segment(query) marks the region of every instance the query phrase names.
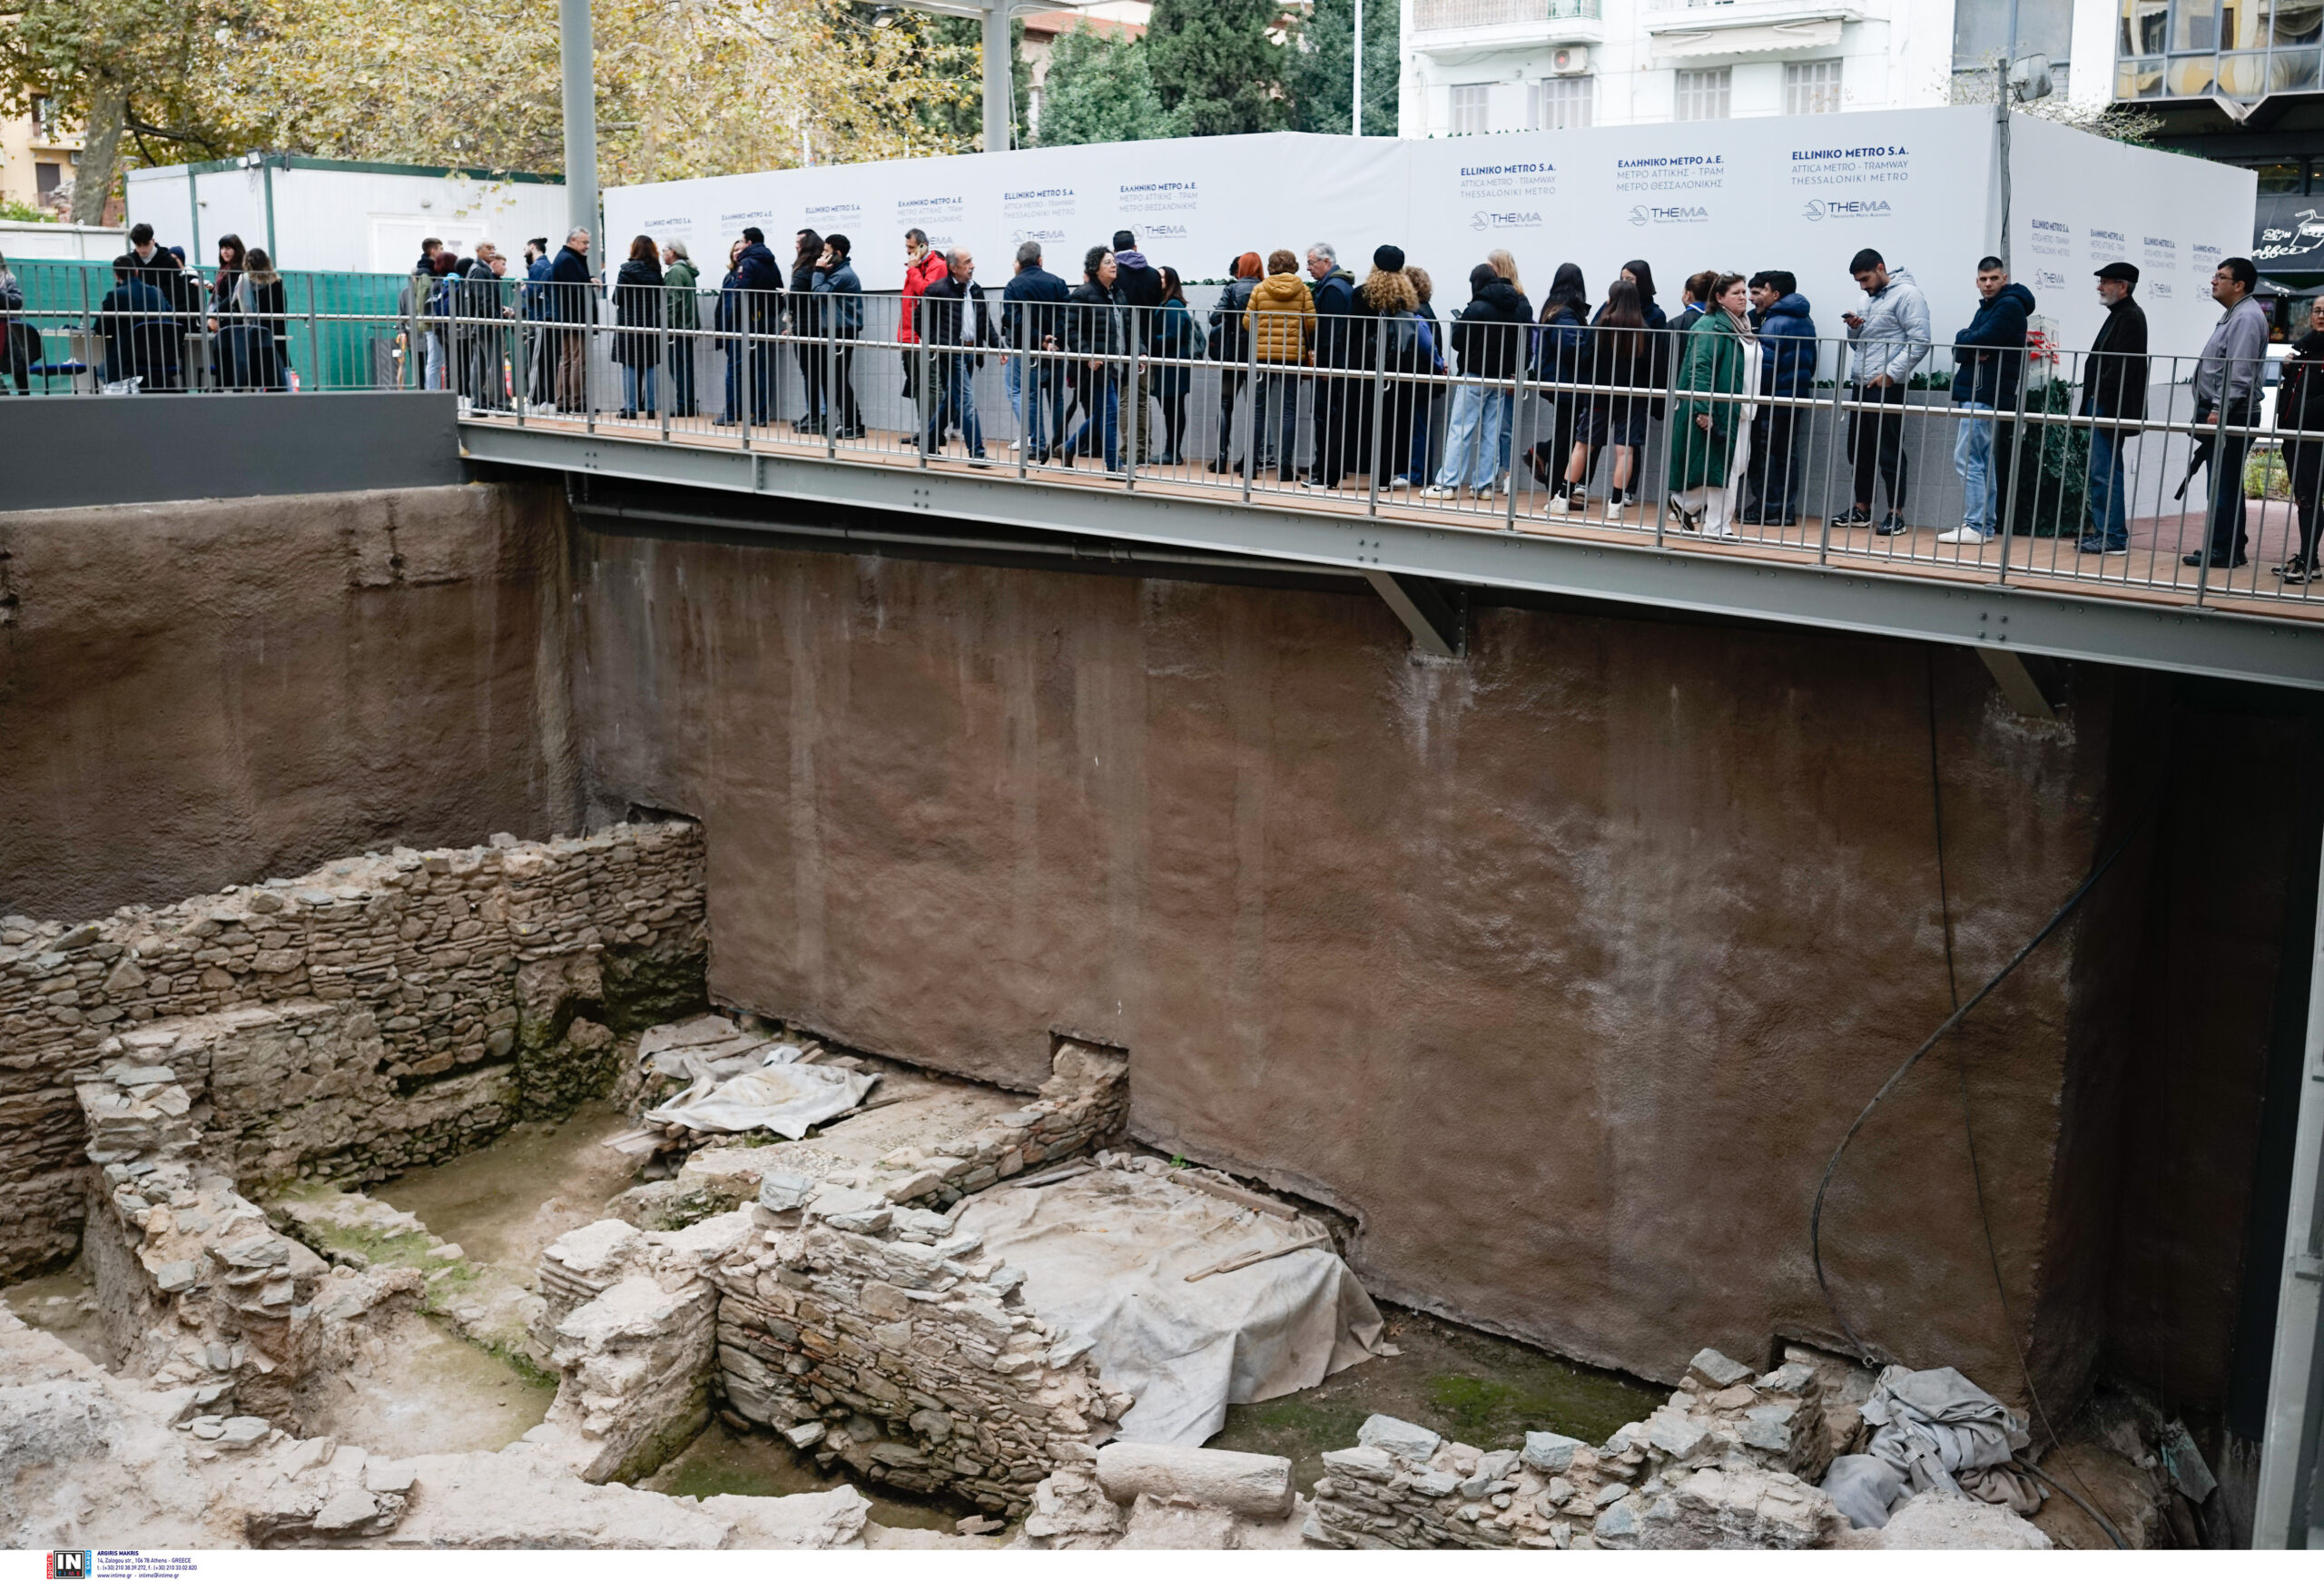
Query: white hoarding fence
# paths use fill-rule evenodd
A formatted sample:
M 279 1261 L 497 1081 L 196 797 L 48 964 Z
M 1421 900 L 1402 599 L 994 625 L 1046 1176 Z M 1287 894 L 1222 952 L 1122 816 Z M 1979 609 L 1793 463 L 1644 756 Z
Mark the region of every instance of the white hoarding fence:
M 1222 278 L 1236 254 L 1329 242 L 1360 278 L 1377 245 L 1393 242 L 1434 277 L 1441 312 L 1465 301 L 1467 272 L 1492 248 L 1507 248 L 1536 299 L 1559 262 L 1581 264 L 1594 301 L 1630 259 L 1651 264 L 1663 307 L 1675 311 L 1680 282 L 1702 268 L 1792 271 L 1829 332 L 1859 299 L 1846 265 L 1859 247 L 1874 246 L 1926 291 L 1940 337 L 1967 324 L 1975 311 L 1974 262 L 1993 248 L 2001 224 L 1994 129 L 1989 110 L 1957 107 L 1401 141 L 1285 133 L 1089 145 L 773 172 L 612 190 L 604 198 L 609 240 L 684 238 L 714 281 L 734 235 L 755 223 L 786 262 L 798 228 L 848 234 L 863 283 L 875 291 L 901 286 L 903 231 L 916 225 L 939 247 L 969 246 L 988 285 L 1005 282 L 1018 243 L 1039 240 L 1051 271 L 1078 281 L 1084 250 L 1129 228 L 1150 260 L 1193 280 Z M 2072 345 L 2086 345 L 2100 318 L 2091 272 L 2114 256 L 2137 263 L 2159 290 L 2142 289 L 2157 347 L 2193 351 L 2218 315 L 2205 287 L 2219 257 L 2249 251 L 2255 196 L 2251 173 L 2116 143 L 2021 115 L 2014 124 L 2013 255 L 2019 275 Z

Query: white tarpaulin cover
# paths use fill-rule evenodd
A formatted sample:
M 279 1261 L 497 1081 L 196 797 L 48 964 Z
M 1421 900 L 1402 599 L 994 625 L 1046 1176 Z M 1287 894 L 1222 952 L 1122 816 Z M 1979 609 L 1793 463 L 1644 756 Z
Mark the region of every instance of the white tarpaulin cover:
M 757 1037 L 716 1016 L 702 1016 L 685 1023 L 653 1029 L 641 1039 L 639 1059 L 660 1074 L 689 1078 L 691 1085 L 679 1096 L 645 1113 L 648 1124 L 675 1123 L 697 1131 L 732 1132 L 768 1130 L 794 1141 L 804 1137 L 809 1129 L 856 1107 L 879 1077 L 834 1066 L 796 1063 L 803 1052 L 798 1046 Z
M 1119 1428 L 1124 1440 L 1199 1446 L 1221 1428 L 1228 1404 L 1264 1400 L 1314 1385 L 1378 1351 L 1382 1318 L 1351 1270 L 1325 1243 L 1187 1283 L 1185 1276 L 1252 1252 L 1298 1243 L 1317 1232 L 1312 1223 L 1277 1219 L 1136 1170 L 1106 1168 L 1046 1187 L 991 1191 L 970 1199 L 956 1225 L 982 1237 L 986 1250 L 1025 1273 L 1024 1299 L 1047 1321 L 1090 1343 L 1104 1382 L 1137 1397 Z

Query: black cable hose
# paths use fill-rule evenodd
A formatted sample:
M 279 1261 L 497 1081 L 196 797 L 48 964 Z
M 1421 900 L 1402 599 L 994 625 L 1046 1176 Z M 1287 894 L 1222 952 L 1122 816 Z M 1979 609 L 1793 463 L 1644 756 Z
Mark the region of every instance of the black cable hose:
M 2151 802 L 2120 841 L 2102 858 L 2042 927 L 1976 993 L 1956 1009 L 1903 1062 L 1873 1096 L 1842 1138 L 1827 1163 L 1816 1192 L 1810 1220 L 1811 1256 L 1816 1280 L 1834 1319 L 1866 1363 L 1876 1361 L 1877 1355 L 1847 1321 L 1828 1282 L 1821 1252 L 1820 1226 L 1827 1192 L 1844 1154 L 1876 1108 L 1891 1095 L 1913 1068 L 2059 928 L 2139 835 L 2154 808 Z

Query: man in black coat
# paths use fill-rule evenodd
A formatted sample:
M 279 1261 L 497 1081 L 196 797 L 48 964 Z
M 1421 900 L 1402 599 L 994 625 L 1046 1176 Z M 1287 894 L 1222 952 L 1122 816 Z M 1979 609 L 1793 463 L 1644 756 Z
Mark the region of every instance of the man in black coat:
M 1062 328 L 1057 305 L 1068 299 L 1071 290 L 1062 279 L 1044 268 L 1041 243 L 1029 240 L 1019 245 L 1015 272 L 1001 294 L 1000 328 L 1001 341 L 1014 352 L 1009 359 L 1007 385 L 1029 461 L 1046 461 L 1049 445 L 1062 439 L 1065 391 L 1057 361 L 1022 354 L 1062 350 Z
M 121 255 L 113 264 L 116 284 L 101 301 L 92 327 L 106 338 L 103 378 L 110 384 L 137 377 L 141 392 L 174 390 L 177 383 L 177 341 L 167 299 L 153 285 L 134 252 Z
M 1134 232 L 1125 228 L 1114 233 L 1112 244 L 1117 268 L 1116 294 L 1121 302 L 1134 310 L 1128 316 L 1133 341 L 1141 356 L 1133 389 L 1126 381 L 1122 392 L 1120 420 L 1126 435 L 1126 449 L 1134 448 L 1138 465 L 1151 463 L 1152 434 L 1147 416 L 1151 375 L 1142 357 L 1149 348 L 1154 320 L 1164 294 L 1161 273 L 1137 249 Z
M 587 327 L 595 315 L 588 253 L 591 238 L 587 229 L 576 227 L 569 234 L 551 266 L 547 285 L 547 300 L 543 317 L 559 326 L 551 335 L 555 345 L 556 401 L 561 411 L 579 412 L 586 410 Z
M 1334 248 L 1320 242 L 1308 249 L 1305 263 L 1313 282 L 1309 291 L 1316 311 L 1315 364 L 1317 371 L 1313 405 L 1314 459 L 1305 488 L 1327 489 L 1339 488 L 1350 458 L 1361 454 L 1360 434 L 1350 431 L 1364 406 L 1351 389 L 1351 377 L 1324 371 L 1359 366 L 1354 276 L 1338 265 Z
M 753 225 L 740 232 L 744 246 L 734 265 L 743 308 L 743 326 L 750 337 L 771 337 L 778 321 L 785 280 L 783 272 L 765 243 L 762 230 Z M 743 342 L 743 354 L 749 371 L 750 420 L 754 426 L 766 424 L 773 416 L 778 350 L 772 339 L 748 339 Z
M 948 421 L 957 424 L 974 466 L 987 465 L 974 397 L 973 378 L 983 359 L 980 349 L 1000 344 L 990 317 L 984 286 L 974 282 L 974 258 L 966 248 L 953 248 L 947 256 L 948 275 L 930 284 L 917 301 L 915 330 L 936 361 L 929 372 L 936 399 L 924 402 L 929 411 L 922 441 L 926 452 L 940 451 Z
M 2133 426 L 2143 415 L 2148 379 L 2148 329 L 2142 307 L 2132 299 L 2140 271 L 2128 262 L 2113 262 L 2095 272 L 2100 297 L 2108 308 L 2108 317 L 2093 343 L 2077 410 L 2088 418 L 2124 420 Z M 2078 545 L 2079 553 L 2095 555 L 2128 554 L 2122 448 L 2136 439 L 2136 427 L 2112 428 L 2100 422 L 2091 430 L 2087 527 Z

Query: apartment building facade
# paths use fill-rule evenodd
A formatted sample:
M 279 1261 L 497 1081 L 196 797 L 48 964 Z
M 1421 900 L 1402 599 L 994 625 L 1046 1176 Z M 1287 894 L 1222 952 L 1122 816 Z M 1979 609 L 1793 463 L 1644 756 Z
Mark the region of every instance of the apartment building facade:
M 77 129 L 64 125 L 44 100 L 35 101 L 32 114 L 0 118 L 0 199 L 40 210 L 54 210 L 70 192 L 81 143 Z
M 1959 76 L 1989 97 L 1992 62 L 2007 52 L 2009 0 L 1402 0 L 1401 134 L 1410 137 L 1459 136 L 1504 131 L 1917 107 L 1955 103 Z M 2072 92 L 2072 56 L 2094 19 L 2098 37 L 2118 0 L 2018 0 L 2018 54 L 2045 53 L 2063 91 Z M 2106 72 L 2091 85 L 2103 95 Z

